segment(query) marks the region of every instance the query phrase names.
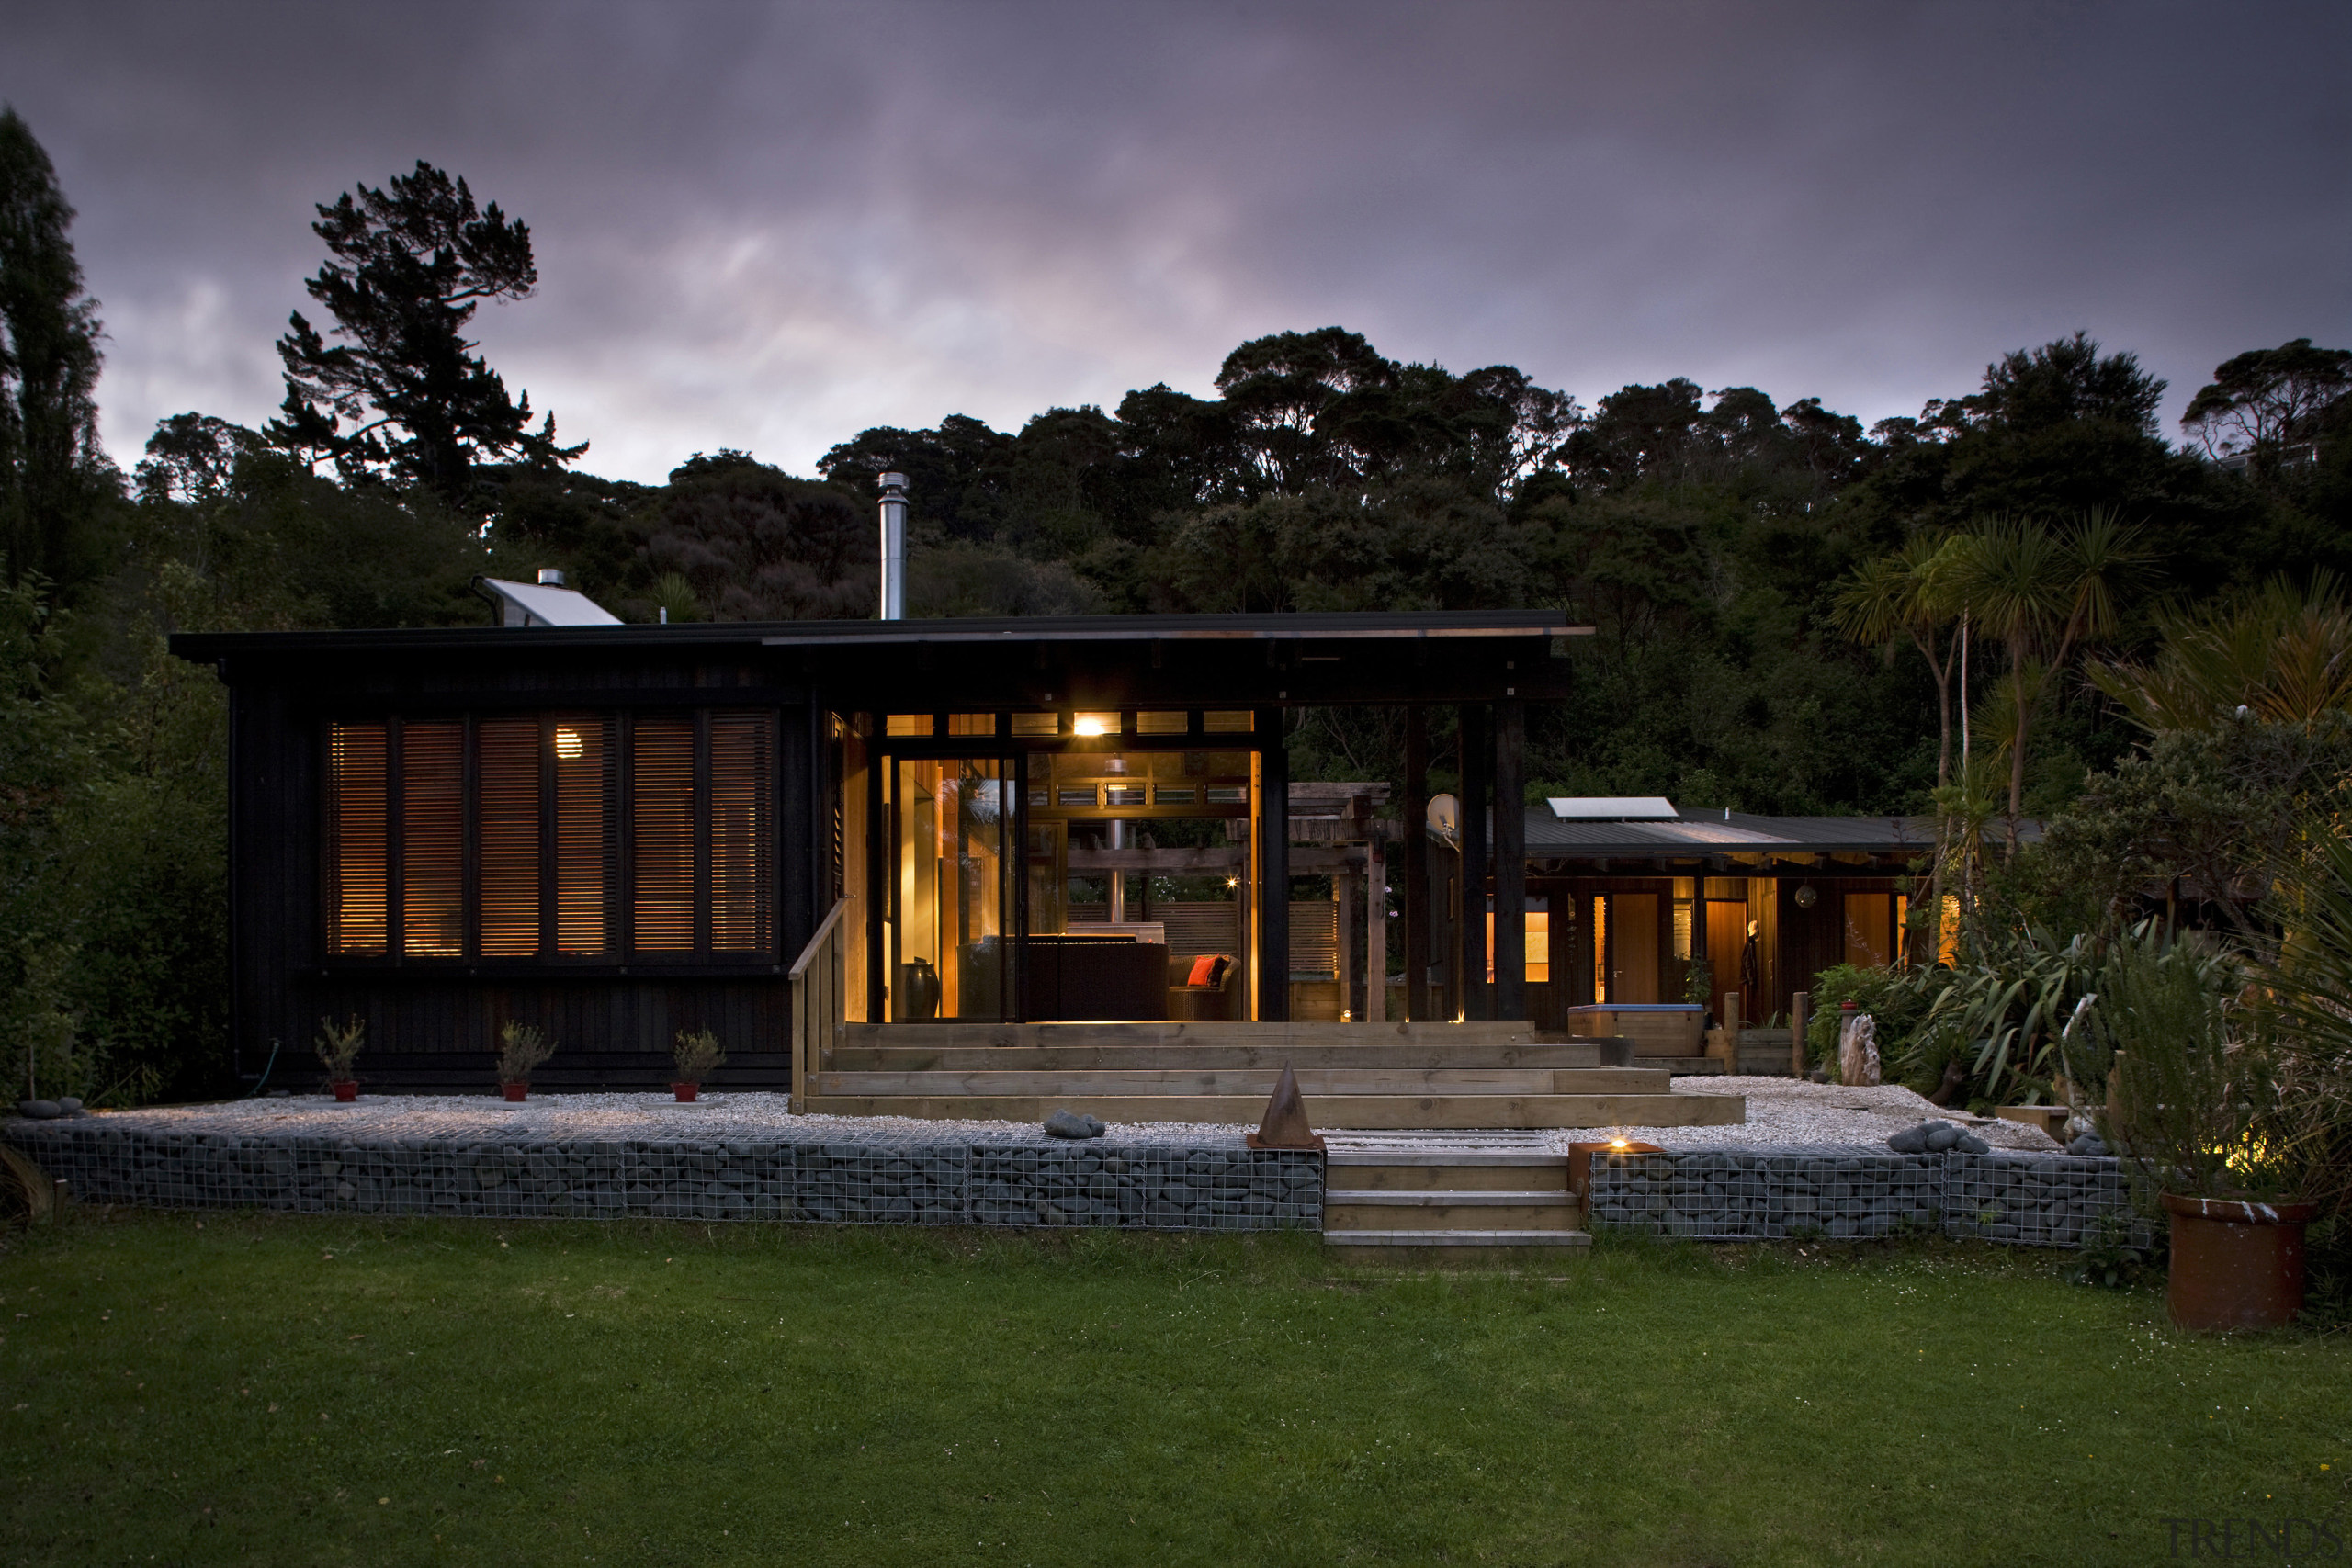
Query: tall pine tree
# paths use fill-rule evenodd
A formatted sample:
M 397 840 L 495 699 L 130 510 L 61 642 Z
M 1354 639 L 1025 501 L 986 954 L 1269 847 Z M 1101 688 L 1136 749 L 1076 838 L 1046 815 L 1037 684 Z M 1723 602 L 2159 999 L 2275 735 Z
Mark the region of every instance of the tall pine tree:
M 0 533 L 10 585 L 36 577 L 67 587 L 92 573 L 91 525 L 111 470 L 97 442 L 95 389 L 100 364 L 96 303 L 89 297 L 67 232 L 74 213 L 62 195 L 50 158 L 14 108 L 0 107 Z
M 428 488 L 451 503 L 464 504 L 477 463 L 511 457 L 550 468 L 570 461 L 587 449 L 557 446 L 552 414 L 534 432 L 527 396 L 515 400 L 462 333 L 482 300 L 527 299 L 538 280 L 527 225 L 507 218 L 495 203 L 479 209 L 466 182 L 420 161 L 413 173 L 320 207 L 314 229 L 332 254 L 305 288 L 335 319 L 334 345 L 297 310 L 278 345 L 288 387 L 280 419 L 267 426 L 270 438 L 312 462 L 331 459 L 347 480 L 383 475 Z

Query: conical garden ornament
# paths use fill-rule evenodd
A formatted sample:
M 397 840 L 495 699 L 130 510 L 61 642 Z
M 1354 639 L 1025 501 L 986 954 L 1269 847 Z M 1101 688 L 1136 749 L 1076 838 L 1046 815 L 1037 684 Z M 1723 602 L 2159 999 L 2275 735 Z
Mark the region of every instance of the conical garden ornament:
M 1325 1139 L 1312 1132 L 1293 1068 L 1286 1062 L 1272 1095 L 1260 1131 L 1246 1135 L 1246 1145 L 1252 1148 L 1277 1149 L 1325 1149 Z

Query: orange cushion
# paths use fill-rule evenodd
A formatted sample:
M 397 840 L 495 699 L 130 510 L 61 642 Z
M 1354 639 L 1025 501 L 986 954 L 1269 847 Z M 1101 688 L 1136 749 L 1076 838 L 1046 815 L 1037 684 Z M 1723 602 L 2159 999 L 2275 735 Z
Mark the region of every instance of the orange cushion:
M 1216 954 L 1205 954 L 1195 957 L 1186 983 L 1193 986 L 1208 986 L 1214 984 L 1213 976 L 1217 961 Z

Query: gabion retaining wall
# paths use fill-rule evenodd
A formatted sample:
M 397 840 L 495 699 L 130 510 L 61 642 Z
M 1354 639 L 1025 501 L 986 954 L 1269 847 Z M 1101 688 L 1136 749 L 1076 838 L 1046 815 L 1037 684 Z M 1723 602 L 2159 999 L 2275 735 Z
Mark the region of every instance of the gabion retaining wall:
M 2110 1217 L 2134 1245 L 2149 1245 L 2153 1231 L 2134 1206 L 2131 1180 L 2119 1159 L 2056 1156 L 1945 1154 L 1907 1156 L 1826 1148 L 1725 1153 L 1594 1153 L 1590 1172 L 1589 1216 L 1593 1223 L 1701 1239 L 1733 1240 L 1802 1237 L 1865 1238 L 1917 1229 L 2018 1245 L 2077 1247 Z
M 1318 1229 L 1323 1168 L 1317 1152 L 1086 1144 L 1057 1147 L 924 1143 L 920 1134 L 858 1142 L 356 1139 L 318 1136 L 132 1131 L 89 1122 L 10 1122 L 0 1133 L 83 1201 L 178 1208 L 256 1208 L 297 1212 L 510 1217 L 640 1217 L 904 1224 L 1080 1225 L 1198 1230 Z

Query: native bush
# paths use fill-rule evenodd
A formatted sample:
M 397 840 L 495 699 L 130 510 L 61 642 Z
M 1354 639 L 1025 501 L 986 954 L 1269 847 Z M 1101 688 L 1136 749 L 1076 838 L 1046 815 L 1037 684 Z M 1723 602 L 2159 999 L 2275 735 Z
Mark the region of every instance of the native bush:
M 1893 1063 L 1902 1059 L 1942 986 L 1951 980 L 1950 971 L 1864 967 L 1841 963 L 1815 974 L 1811 993 L 1814 1011 L 1808 1024 L 1806 1043 L 1808 1062 L 1835 1061 L 1843 1003 L 1851 999 L 1859 1011 L 1873 1016 L 1882 1062 Z M 1936 1061 L 1932 1069 L 1939 1075 L 1942 1062 Z

